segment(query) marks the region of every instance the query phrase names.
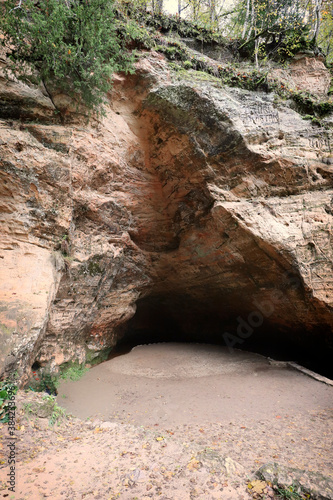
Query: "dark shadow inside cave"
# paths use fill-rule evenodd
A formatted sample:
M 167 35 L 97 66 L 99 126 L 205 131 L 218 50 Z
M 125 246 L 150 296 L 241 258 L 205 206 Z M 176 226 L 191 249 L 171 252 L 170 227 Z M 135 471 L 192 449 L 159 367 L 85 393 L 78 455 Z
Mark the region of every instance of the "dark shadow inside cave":
M 165 342 L 196 343 L 203 343 L 228 346 L 232 349 L 238 349 L 258 353 L 276 360 L 285 361 L 293 361 L 305 367 L 329 378 L 333 379 L 332 353 L 319 338 L 323 338 L 330 333 L 317 330 L 310 335 L 305 335 L 304 331 L 286 327 L 277 327 L 265 317 L 253 316 L 253 311 L 248 312 L 240 307 L 241 313 L 226 314 L 225 302 L 222 300 L 203 303 L 187 297 L 183 294 L 163 295 L 158 294 L 141 299 L 137 303 L 136 313 L 128 323 L 124 334 L 110 354 L 111 357 L 127 353 L 135 346 L 145 344 Z

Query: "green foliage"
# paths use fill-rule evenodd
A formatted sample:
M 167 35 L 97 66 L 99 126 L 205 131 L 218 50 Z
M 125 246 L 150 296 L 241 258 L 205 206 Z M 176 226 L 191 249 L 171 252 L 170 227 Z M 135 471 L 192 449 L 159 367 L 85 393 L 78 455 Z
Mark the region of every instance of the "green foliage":
M 62 372 L 60 376 L 60 379 L 64 380 L 68 380 L 75 381 L 79 380 L 88 370 L 83 364 L 79 364 L 73 363 L 73 364 L 66 366 Z
M 278 497 L 284 500 L 304 500 L 306 497 L 299 493 L 299 487 L 295 484 L 293 484 L 289 487 L 281 487 L 275 486 L 275 490 Z
M 27 418 L 32 417 L 40 417 L 42 418 L 49 417 L 49 425 L 53 427 L 56 423 L 60 425 L 62 421 L 68 417 L 66 410 L 57 404 L 55 396 L 51 395 L 44 395 L 41 400 L 34 401 L 28 402 L 23 404 L 23 408 Z
M 321 22 L 321 28 L 319 32 L 318 43 L 322 49 L 327 59 L 327 62 L 331 64 L 333 63 L 333 5 L 328 3 L 323 2 L 323 8 Z
M 57 388 L 58 382 L 57 377 L 52 375 L 48 372 L 41 369 L 37 371 L 33 371 L 33 379 L 29 383 L 29 388 L 36 392 L 46 392 L 49 394 L 57 394 Z
M 211 43 L 228 44 L 226 38 L 222 35 L 220 31 L 212 27 L 210 23 L 201 21 L 195 22 L 181 18 L 177 15 L 157 14 L 151 13 L 139 8 L 132 7 L 127 11 L 133 20 L 135 20 L 142 26 L 144 25 L 157 31 L 164 34 L 169 34 L 173 33 L 185 38 L 190 37 L 202 42 Z
M 128 55 L 117 35 L 113 4 L 112 0 L 69 1 L 65 0 L 39 0 L 38 3 L 31 0 L 24 0 L 17 5 L 17 0 L 8 0 L 0 5 L 0 29 L 4 35 L 0 42 L 4 46 L 11 61 L 10 69 L 19 78 L 43 82 L 48 92 L 56 85 L 78 101 L 82 100 L 89 110 L 100 111 L 105 97 L 105 93 L 110 89 L 112 73 L 116 71 L 130 71 L 133 58 Z
M 239 0 L 238 7 L 234 16 L 234 32 L 233 34 L 244 40 L 239 48 L 241 56 L 255 58 L 257 64 L 260 59 L 269 58 L 282 61 L 292 57 L 299 51 L 314 49 L 315 45 L 315 41 L 313 35 L 310 31 L 311 25 L 305 22 L 306 16 L 306 7 L 300 4 L 295 5 L 294 0 Z
M 192 62 L 188 60 L 184 61 L 183 65 L 184 69 L 191 69 L 192 67 Z
M 291 95 L 292 99 L 296 102 L 300 111 L 305 114 L 314 116 L 315 117 L 322 117 L 328 114 L 333 112 L 333 101 L 319 101 L 313 96 L 307 92 L 293 92 Z
M 187 52 L 184 46 L 183 46 L 177 42 L 171 42 L 166 45 L 157 45 L 154 49 L 161 53 L 162 53 L 171 61 L 183 61 L 185 62 L 187 56 Z M 187 61 L 187 63 L 189 63 L 192 65 L 191 61 Z
M 286 31 L 281 41 L 276 48 L 277 57 L 280 61 L 284 61 L 292 57 L 299 52 L 310 50 L 314 48 L 314 41 L 310 39 L 309 26 L 305 25 L 300 25 L 295 29 L 291 29 Z M 268 45 L 266 41 L 265 49 L 268 53 Z M 270 53 L 271 57 L 272 55 L 271 51 Z
M 255 69 L 245 72 L 238 69 L 234 66 L 230 64 L 230 65 L 224 67 L 220 66 L 218 68 L 220 77 L 225 84 L 230 86 L 234 86 L 245 89 L 250 90 L 269 90 L 269 86 L 267 80 L 267 72 L 262 72 Z
M 252 90 L 262 90 L 266 91 L 274 89 L 267 81 L 267 71 L 261 71 L 253 68 L 249 71 L 242 71 L 236 64 L 214 65 L 210 64 L 206 59 L 195 55 L 182 43 L 175 41 L 169 41 L 164 45 L 158 45 L 154 48 L 165 55 L 171 62 L 179 61 L 183 69 L 187 70 L 192 69 L 198 71 L 202 71 L 215 77 L 220 78 L 222 83 L 226 85 Z
M 132 47 L 134 40 L 136 48 L 146 48 L 150 49 L 154 46 L 154 42 L 150 32 L 145 26 L 139 25 L 136 21 L 128 18 L 125 22 L 119 22 L 117 28 L 118 36 L 126 42 L 127 46 Z
M 51 417 L 50 415 L 49 424 L 52 426 L 54 426 L 56 422 L 59 426 L 64 419 L 68 418 L 68 415 L 65 409 L 58 405 L 55 399 L 55 396 L 50 395 L 42 397 L 44 401 L 45 400 L 52 408 Z
M 18 388 L 16 384 L 7 379 L 0 383 L 0 423 L 4 423 L 8 422 L 9 418 L 9 410 L 15 410 L 16 406 L 9 403 L 11 399 L 17 392 Z
M 45 392 L 51 395 L 57 395 L 57 389 L 59 385 L 61 380 L 68 380 L 75 381 L 80 379 L 88 369 L 83 365 L 75 363 L 66 363 L 62 368 L 60 375 L 52 375 L 45 369 L 41 368 L 33 372 L 33 379 L 29 383 L 29 388 L 35 392 Z

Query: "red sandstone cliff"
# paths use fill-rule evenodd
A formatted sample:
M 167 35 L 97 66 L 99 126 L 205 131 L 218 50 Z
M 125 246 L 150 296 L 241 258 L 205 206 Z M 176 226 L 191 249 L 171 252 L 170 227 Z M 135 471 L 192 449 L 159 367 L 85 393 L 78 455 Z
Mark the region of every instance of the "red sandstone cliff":
M 227 333 L 236 336 L 238 348 L 253 338 L 268 343 L 291 339 L 296 345 L 325 350 L 332 347 L 333 299 L 331 230 L 333 205 L 332 116 L 323 120 L 327 127 L 312 125 L 274 95 L 222 87 L 214 78 L 203 79 L 193 72 L 187 78 L 170 74 L 165 60 L 155 53 L 148 53 L 139 61 L 136 76 L 116 78 L 105 119 L 87 125 L 80 117 L 69 116 L 67 124 L 61 125 L 53 119 L 53 105 L 41 91 L 13 81 L 0 80 L 0 140 L 1 266 L 0 313 L 2 370 L 19 369 L 23 381 L 28 379 L 31 365 L 36 361 L 53 368 L 69 360 L 88 361 L 108 350 L 127 331 L 161 330 L 166 332 L 175 329 L 190 338 L 221 337 Z M 251 327 L 251 331 L 238 327 L 243 320 Z

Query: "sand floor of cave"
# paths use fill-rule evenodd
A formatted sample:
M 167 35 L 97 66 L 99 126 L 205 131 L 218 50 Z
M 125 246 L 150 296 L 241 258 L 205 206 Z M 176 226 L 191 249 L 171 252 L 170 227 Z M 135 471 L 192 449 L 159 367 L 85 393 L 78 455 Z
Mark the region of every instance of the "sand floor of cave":
M 37 418 L 24 410 L 24 404 L 35 398 L 43 401 L 43 395 L 21 391 L 17 396 L 18 415 L 17 444 L 17 499 L 24 500 L 50 498 L 54 499 L 147 500 L 158 498 L 162 500 L 251 500 L 253 490 L 248 490 L 248 484 L 262 464 L 274 462 L 289 467 L 318 472 L 332 479 L 332 402 L 333 388 L 283 366 L 272 365 L 262 356 L 244 352 L 229 353 L 225 349 L 214 346 L 193 344 L 154 344 L 135 348 L 127 354 L 116 357 L 89 370 L 79 381 L 63 383 L 59 389 L 58 402 L 79 418 L 69 417 L 59 426 L 49 427 L 47 419 Z M 9 469 L 6 463 L 0 471 L 5 479 Z M 6 432 L 5 424 L 0 424 L 0 434 Z M 271 491 L 271 500 L 280 498 Z M 269 498 L 265 492 L 260 498 Z
M 83 419 L 94 418 L 130 423 L 136 425 L 174 425 L 186 423 L 222 423 L 237 422 L 245 424 L 250 420 L 259 422 L 265 419 L 274 419 L 278 416 L 324 409 L 332 406 L 332 387 L 327 386 L 283 365 L 271 364 L 267 358 L 257 354 L 236 350 L 231 353 L 224 347 L 201 344 L 161 343 L 134 347 L 129 353 L 116 357 L 89 370 L 79 381 L 62 383 L 59 389 L 58 402 L 74 415 Z

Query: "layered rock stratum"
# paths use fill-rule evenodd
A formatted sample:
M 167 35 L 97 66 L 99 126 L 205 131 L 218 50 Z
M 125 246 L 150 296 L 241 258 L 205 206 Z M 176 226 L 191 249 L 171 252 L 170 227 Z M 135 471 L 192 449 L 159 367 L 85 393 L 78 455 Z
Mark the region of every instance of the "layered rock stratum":
M 68 112 L 62 124 L 54 113 L 54 105 L 65 106 L 62 95 L 54 95 L 53 104 L 44 91 L 4 77 L 0 80 L 1 252 L 2 277 L 0 294 L 1 362 L 3 374 L 18 369 L 22 382 L 28 381 L 33 364 L 54 369 L 67 361 L 90 362 L 103 358 L 122 336 L 150 332 L 152 338 L 162 338 L 223 341 L 232 347 L 245 347 L 256 341 L 266 346 L 289 345 L 315 352 L 319 357 L 332 350 L 333 298 L 331 226 L 333 207 L 332 115 L 319 124 L 304 120 L 291 104 L 272 93 L 254 92 L 224 86 L 215 78 L 195 71 L 172 73 L 162 56 L 154 52 L 142 53 L 135 76 L 116 75 L 104 118 L 87 123 L 81 115 Z

